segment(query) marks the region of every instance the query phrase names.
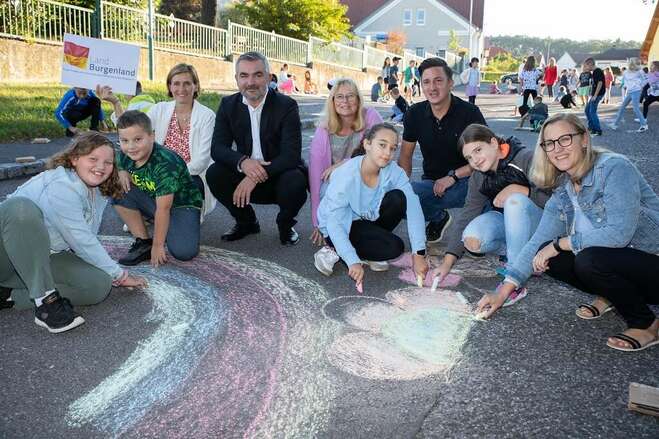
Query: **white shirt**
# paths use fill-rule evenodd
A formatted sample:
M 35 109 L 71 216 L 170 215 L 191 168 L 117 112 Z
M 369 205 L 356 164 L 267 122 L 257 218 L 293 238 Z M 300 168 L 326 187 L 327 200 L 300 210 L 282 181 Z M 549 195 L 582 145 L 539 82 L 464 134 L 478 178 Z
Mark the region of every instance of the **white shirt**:
M 252 139 L 252 153 L 250 158 L 256 160 L 263 160 L 264 158 L 261 145 L 260 136 L 260 123 L 263 107 L 267 97 L 268 89 L 266 93 L 259 105 L 256 107 L 252 107 L 247 99 L 243 95 L 242 101 L 248 108 L 250 118 Z

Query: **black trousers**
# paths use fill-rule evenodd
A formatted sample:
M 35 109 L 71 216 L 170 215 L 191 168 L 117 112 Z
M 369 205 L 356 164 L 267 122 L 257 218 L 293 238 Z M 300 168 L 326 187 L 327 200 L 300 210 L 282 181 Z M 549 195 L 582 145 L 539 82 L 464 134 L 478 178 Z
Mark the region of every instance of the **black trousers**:
M 296 224 L 295 218 L 306 201 L 307 193 L 307 177 L 301 169 L 295 168 L 284 172 L 276 177 L 271 177 L 263 183 L 257 184 L 250 197 L 250 204 L 277 204 L 280 209 L 276 222 L 280 229 L 287 229 Z M 206 177 L 210 190 L 217 199 L 229 212 L 238 223 L 244 224 L 257 222 L 254 210 L 250 205 L 240 208 L 233 204 L 233 194 L 236 188 L 245 176 L 236 169 L 232 169 L 219 163 L 214 163 L 207 170 Z
M 553 98 L 553 84 L 546 84 L 547 88 L 548 96 L 549 98 Z
M 534 99 L 538 96 L 537 90 L 529 89 L 525 89 L 523 92 L 523 103 L 526 105 L 530 94 Z M 531 103 L 531 108 L 534 104 L 535 103 Z
M 63 113 L 64 118 L 74 127 L 81 121 L 91 117 L 90 128 L 92 130 L 98 131 L 100 119 L 101 103 L 98 98 L 89 98 L 89 105 L 84 107 L 74 107 L 66 109 Z M 72 138 L 73 133 L 66 129 L 66 135 Z
M 404 252 L 404 244 L 401 238 L 394 234 L 393 230 L 405 216 L 406 210 L 406 197 L 402 191 L 396 189 L 386 193 L 382 201 L 379 212 L 379 216 L 376 221 L 360 220 L 353 221 L 350 232 L 349 238 L 360 259 L 372 261 L 385 261 L 398 258 Z M 331 239 L 327 238 L 327 245 L 333 246 Z
M 475 96 L 470 96 L 469 95 L 468 100 L 470 103 L 475 105 L 476 96 L 474 95 Z
M 649 106 L 654 102 L 659 102 L 659 96 L 647 95 L 644 101 L 643 102 L 643 117 L 647 119 L 648 112 L 649 110 Z
M 656 317 L 647 304 L 659 304 L 659 256 L 631 248 L 616 248 L 593 247 L 582 250 L 576 256 L 571 252 L 565 251 L 550 259 L 547 274 L 556 279 L 567 283 L 585 292 L 606 298 L 617 310 L 631 328 L 647 329 L 654 321 Z

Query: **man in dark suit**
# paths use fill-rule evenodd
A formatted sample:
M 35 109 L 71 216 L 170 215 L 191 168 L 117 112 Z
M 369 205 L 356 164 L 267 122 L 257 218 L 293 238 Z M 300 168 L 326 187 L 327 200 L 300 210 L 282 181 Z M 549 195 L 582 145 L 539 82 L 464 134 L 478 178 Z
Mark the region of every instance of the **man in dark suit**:
M 211 156 L 215 163 L 210 166 L 206 174 L 207 182 L 214 196 L 225 206 L 237 222 L 232 229 L 222 236 L 222 240 L 233 241 L 241 239 L 247 235 L 260 232 L 260 227 L 250 203 L 261 204 L 277 204 L 280 210 L 276 220 L 282 245 L 295 245 L 300 239 L 293 227 L 296 222 L 295 218 L 306 200 L 307 176 L 301 156 L 301 125 L 297 102 L 291 98 L 269 89 L 270 71 L 267 59 L 259 52 L 248 52 L 237 58 L 235 70 L 239 93 L 224 97 L 217 112 L 211 150 Z M 231 148 L 235 142 L 236 149 Z

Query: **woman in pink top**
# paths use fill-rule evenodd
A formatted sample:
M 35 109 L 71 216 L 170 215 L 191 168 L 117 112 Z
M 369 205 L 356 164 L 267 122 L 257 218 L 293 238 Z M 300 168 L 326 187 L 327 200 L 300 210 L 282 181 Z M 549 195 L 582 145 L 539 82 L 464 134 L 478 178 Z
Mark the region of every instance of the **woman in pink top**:
M 318 229 L 317 211 L 321 197 L 321 186 L 328 181 L 333 171 L 344 162 L 351 158 L 353 152 L 361 142 L 365 131 L 374 125 L 382 122 L 382 118 L 377 111 L 371 108 L 365 108 L 363 100 L 357 85 L 351 78 L 341 78 L 336 81 L 325 104 L 324 114 L 316 130 L 310 147 L 309 170 L 309 179 L 311 198 L 312 221 L 314 226 L 314 230 L 311 236 L 312 242 L 318 245 L 323 245 L 324 239 Z
M 549 60 L 549 65 L 545 67 L 544 73 L 544 77 L 545 83 L 547 87 L 548 93 L 549 98 L 553 98 L 553 87 L 556 81 L 558 76 L 555 58 L 551 57 Z
M 604 101 L 605 105 L 610 103 L 611 92 L 611 88 L 614 78 L 612 71 L 610 67 L 606 67 L 605 72 L 604 70 L 605 82 L 605 94 Z

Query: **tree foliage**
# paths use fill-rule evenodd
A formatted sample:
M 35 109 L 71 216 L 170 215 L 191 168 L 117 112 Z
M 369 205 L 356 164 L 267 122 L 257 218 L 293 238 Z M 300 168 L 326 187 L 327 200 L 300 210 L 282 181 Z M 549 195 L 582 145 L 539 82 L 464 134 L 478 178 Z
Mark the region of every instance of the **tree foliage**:
M 311 35 L 330 40 L 337 40 L 349 33 L 350 24 L 346 15 L 347 7 L 336 0 L 242 0 L 235 5 L 235 10 L 243 15 L 248 23 L 244 23 L 263 30 L 270 31 L 300 39 L 308 39 Z
M 399 53 L 403 54 L 403 49 L 405 45 L 406 41 L 406 37 L 405 33 L 398 31 L 390 31 L 387 35 L 387 48 L 390 52 Z
M 524 57 L 516 57 L 509 53 L 502 53 L 491 59 L 489 59 L 487 65 L 482 69 L 483 71 L 502 72 L 506 72 L 517 71 L 520 64 L 524 61 Z
M 448 44 L 447 46 L 450 51 L 454 53 L 458 53 L 461 47 L 456 33 L 455 30 L 451 29 L 450 31 L 449 29 L 449 35 Z
M 173 14 L 177 18 L 192 21 L 198 21 L 201 14 L 201 0 L 161 0 L 160 5 L 158 9 L 158 13 L 165 15 Z
M 147 0 L 111 0 L 111 2 L 117 4 L 136 8 L 143 9 L 147 8 Z M 94 9 L 96 4 L 96 0 L 59 0 L 60 2 L 73 5 L 87 8 Z M 160 0 L 154 0 L 154 7 L 156 7 Z
M 558 59 L 565 51 L 571 54 L 580 53 L 589 53 L 594 54 L 599 53 L 611 48 L 626 49 L 637 49 L 641 47 L 641 42 L 631 41 L 624 41 L 620 39 L 612 40 L 599 40 L 577 41 L 563 38 L 559 39 L 532 37 L 520 35 L 514 36 L 500 36 L 490 37 L 491 44 L 509 51 L 516 57 L 522 57 L 532 53 L 542 53 L 546 55 L 548 46 L 550 49 L 550 55 Z

